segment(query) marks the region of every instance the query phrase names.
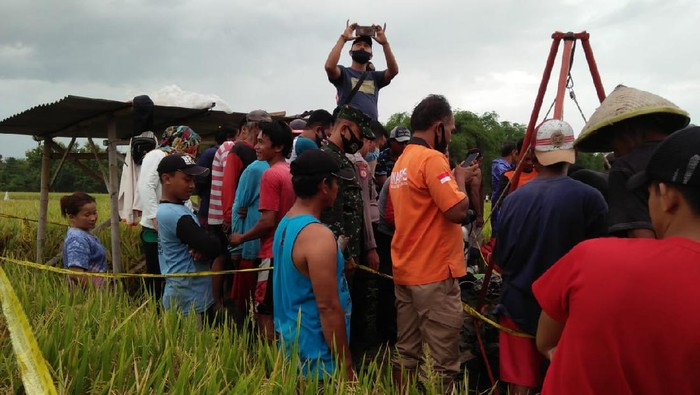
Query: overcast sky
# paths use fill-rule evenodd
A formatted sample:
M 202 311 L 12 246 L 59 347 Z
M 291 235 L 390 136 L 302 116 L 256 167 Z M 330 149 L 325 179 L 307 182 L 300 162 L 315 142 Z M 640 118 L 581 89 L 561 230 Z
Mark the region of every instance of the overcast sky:
M 136 95 L 153 93 L 171 84 L 186 91 L 219 95 L 235 111 L 245 112 L 258 108 L 295 114 L 311 109 L 334 107 L 335 89 L 327 80 L 323 65 L 330 49 L 344 29 L 346 18 L 361 24 L 387 23 L 386 33 L 400 68 L 400 74 L 380 93 L 379 116 L 382 122 L 395 112 L 410 111 L 420 99 L 430 93 L 444 94 L 455 108 L 477 112 L 496 111 L 504 121 L 528 123 L 554 31 L 590 31 L 593 49 L 607 94 L 619 83 L 660 94 L 689 112 L 696 124 L 700 113 L 700 55 L 696 41 L 700 34 L 700 3 L 693 0 L 658 0 L 478 1 L 325 1 L 123 0 L 63 1 L 1 0 L 0 7 L 0 119 L 68 95 L 127 100 Z M 572 72 L 578 99 L 586 116 L 590 116 L 598 104 L 583 54 L 579 45 Z M 0 155 L 20 157 L 37 143 L 28 137 L 0 134 Z M 574 104 L 567 99 L 564 116 L 578 133 L 584 124 Z M 379 70 L 386 66 L 381 46 L 375 43 L 373 61 Z M 555 86 L 551 85 L 541 117 L 553 99 Z M 350 64 L 347 43 L 340 64 Z M 552 76 L 558 76 L 558 62 Z

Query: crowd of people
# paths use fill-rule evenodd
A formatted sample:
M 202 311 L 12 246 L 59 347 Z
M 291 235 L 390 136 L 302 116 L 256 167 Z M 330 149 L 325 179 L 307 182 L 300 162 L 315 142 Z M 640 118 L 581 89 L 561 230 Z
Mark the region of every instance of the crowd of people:
M 167 127 L 157 147 L 144 154 L 136 176 L 134 208 L 140 210 L 141 240 L 148 273 L 165 274 L 259 268 L 269 270 L 228 275 L 148 279 L 147 289 L 165 308 L 196 315 L 203 328 L 225 312 L 238 319 L 252 311 L 260 336 L 300 355 L 302 374 L 315 378 L 340 370 L 352 379 L 364 352 L 380 343 L 394 347 L 393 374 L 399 388 L 430 365 L 447 392 L 460 374 L 460 333 L 464 324 L 460 280 L 468 277 L 469 257 L 479 256 L 484 218 L 480 151 L 476 147 L 466 161 L 451 164 L 446 153 L 456 127 L 452 109 L 446 97 L 429 94 L 414 107 L 409 124 L 387 132 L 378 121 L 377 95 L 398 73 L 398 67 L 382 26 L 372 26 L 373 36 L 353 36 L 358 26 L 349 22 L 326 60 L 325 71 L 337 91 L 337 106 L 333 112 L 320 109 L 290 123 L 274 119 L 264 110 L 251 111 L 239 125 L 220 127 L 215 144 L 198 156 L 202 138 L 188 126 Z M 492 263 L 502 278 L 498 320 L 503 327 L 534 336 L 529 338 L 501 332 L 499 342 L 500 377 L 513 393 L 691 393 L 692 370 L 700 360 L 700 340 L 693 332 L 699 322 L 692 300 L 698 296 L 693 285 L 700 276 L 700 176 L 696 170 L 700 157 L 700 128 L 688 126 L 689 114 L 657 95 L 621 86 L 607 97 L 579 135 L 563 120 L 547 120 L 538 126 L 530 144 L 507 142 L 492 165 Z M 105 250 L 89 232 L 96 224 L 96 207 L 91 196 L 77 192 L 62 199 L 61 208 L 71 224 L 64 246 L 64 266 L 76 271 L 105 271 Z M 576 151 L 615 153 L 605 174 L 576 168 Z M 382 45 L 388 69 L 376 72 L 371 65 L 373 41 Z M 342 49 L 351 40 L 351 68 L 338 65 Z M 360 264 L 394 277 L 391 281 L 356 268 Z M 191 195 L 199 195 L 198 207 L 192 205 Z M 79 275 L 70 281 L 89 285 Z

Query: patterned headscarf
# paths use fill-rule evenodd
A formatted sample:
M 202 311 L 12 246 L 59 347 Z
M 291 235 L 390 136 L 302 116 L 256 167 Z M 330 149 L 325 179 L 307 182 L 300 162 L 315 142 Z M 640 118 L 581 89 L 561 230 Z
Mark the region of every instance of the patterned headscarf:
M 165 129 L 161 139 L 160 149 L 169 154 L 174 151 L 188 154 L 194 157 L 197 153 L 201 139 L 199 135 L 193 130 L 187 126 L 180 125 L 182 126 L 171 126 Z

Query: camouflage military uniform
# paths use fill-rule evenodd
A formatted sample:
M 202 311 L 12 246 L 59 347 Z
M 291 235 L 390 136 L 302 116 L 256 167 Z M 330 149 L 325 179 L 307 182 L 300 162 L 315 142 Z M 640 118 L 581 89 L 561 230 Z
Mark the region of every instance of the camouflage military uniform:
M 360 185 L 356 176 L 351 180 L 338 179 L 338 195 L 333 207 L 325 209 L 321 215 L 321 221 L 330 227 L 337 239 L 341 234 L 350 238 L 344 256 L 347 258 L 353 257 L 356 263 L 360 262 L 363 219 L 363 205 Z M 339 164 L 341 169 L 348 168 L 354 172 L 354 165 L 336 145 L 331 142 L 321 148 L 332 157 Z

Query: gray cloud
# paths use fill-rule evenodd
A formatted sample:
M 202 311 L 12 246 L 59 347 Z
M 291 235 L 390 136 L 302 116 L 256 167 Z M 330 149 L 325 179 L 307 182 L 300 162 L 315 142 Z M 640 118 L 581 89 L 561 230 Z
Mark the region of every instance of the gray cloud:
M 476 112 L 497 111 L 504 120 L 527 123 L 551 43 L 550 34 L 556 30 L 588 30 L 606 91 L 620 83 L 658 93 L 697 116 L 700 106 L 696 99 L 700 86 L 700 54 L 687 44 L 700 33 L 696 22 L 700 17 L 700 5 L 691 0 L 610 2 L 602 0 L 557 2 L 504 0 L 490 1 L 373 2 L 361 0 L 351 9 L 326 1 L 287 2 L 281 1 L 156 1 L 116 0 L 107 2 L 3 0 L 0 11 L 0 119 L 69 94 L 125 100 L 137 94 L 153 92 L 166 85 L 173 84 L 190 91 L 220 95 L 236 112 L 260 108 L 298 113 L 308 109 L 334 107 L 335 89 L 328 83 L 322 65 L 348 18 L 364 24 L 387 22 L 387 35 L 400 67 L 400 74 L 380 95 L 380 119 L 384 120 L 394 112 L 409 111 L 426 93 L 444 93 L 455 107 Z M 598 105 L 582 51 L 578 47 L 573 72 L 576 93 L 586 115 L 590 115 Z M 19 156 L 36 144 L 30 139 L 0 135 L 0 155 Z M 584 124 L 573 103 L 567 100 L 565 116 L 578 131 Z M 382 68 L 385 64 L 380 44 L 374 46 L 375 64 Z M 555 85 L 551 83 L 542 116 L 553 98 Z M 347 45 L 340 62 L 348 64 Z M 558 63 L 553 74 L 555 80 L 559 69 Z

